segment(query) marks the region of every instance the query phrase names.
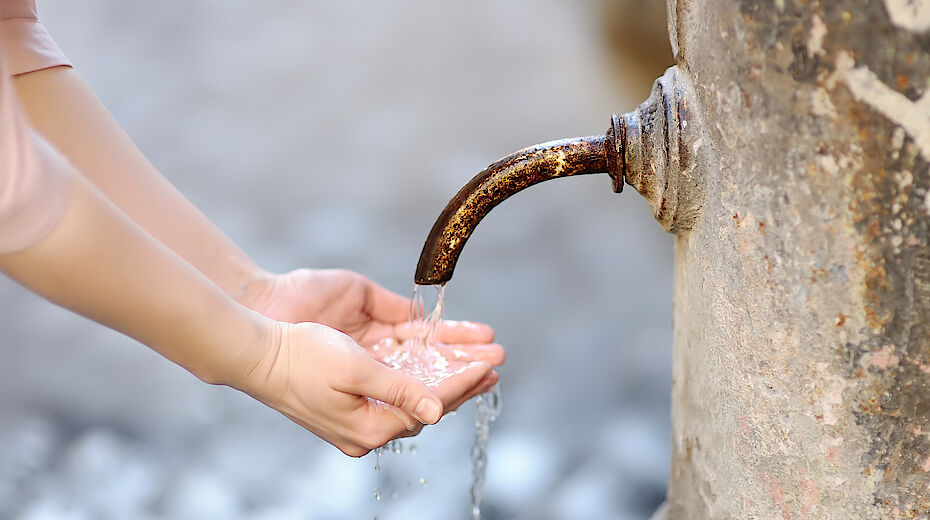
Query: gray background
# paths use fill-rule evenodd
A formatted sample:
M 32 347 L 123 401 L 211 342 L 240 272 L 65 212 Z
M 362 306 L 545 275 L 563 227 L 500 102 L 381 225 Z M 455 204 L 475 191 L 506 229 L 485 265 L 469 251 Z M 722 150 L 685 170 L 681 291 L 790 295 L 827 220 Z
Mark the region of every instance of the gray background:
M 652 78 L 666 66 L 633 59 L 648 49 L 614 48 L 618 7 L 593 0 L 347 1 L 185 2 L 41 0 L 40 16 L 90 84 L 154 164 L 266 269 L 282 271 L 301 266 L 352 268 L 403 294 L 409 294 L 419 249 L 435 217 L 454 192 L 489 162 L 532 143 L 605 131 L 610 113 L 631 110 L 648 92 Z M 467 518 L 474 411 L 470 404 L 406 445 L 407 454 L 386 454 L 376 476 L 373 456 L 352 460 L 268 409 L 229 389 L 206 386 L 141 345 L 55 307 L 0 277 L 0 518 L 37 520 L 134 519 L 216 519 Z M 670 384 L 672 240 L 653 222 L 647 204 L 632 190 L 615 196 L 605 175 L 550 182 L 520 194 L 492 212 L 472 238 L 446 291 L 448 317 L 492 323 L 510 356 L 501 371 L 505 410 L 492 429 L 485 518 L 568 519 L 643 519 L 663 497 L 668 460 L 668 389 Z M 377 485 L 384 496 L 380 504 L 371 496 Z M 653 31 L 665 40 L 661 23 Z

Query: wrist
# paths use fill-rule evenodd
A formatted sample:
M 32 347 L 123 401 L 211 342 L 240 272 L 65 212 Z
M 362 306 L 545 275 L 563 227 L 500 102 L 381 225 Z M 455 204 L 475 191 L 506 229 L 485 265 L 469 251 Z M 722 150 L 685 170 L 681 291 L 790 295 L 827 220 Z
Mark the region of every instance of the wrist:
M 279 358 L 287 340 L 290 324 L 274 320 L 261 316 L 258 322 L 258 337 L 255 341 L 241 347 L 238 354 L 230 358 L 230 365 L 223 378 L 219 383 L 241 391 L 267 404 L 267 397 L 270 392 L 269 387 L 275 364 L 280 361 Z
M 271 352 L 277 351 L 282 335 L 279 323 L 229 300 L 228 312 L 220 312 L 212 317 L 205 340 L 203 351 L 204 356 L 196 367 L 186 367 L 197 377 L 208 384 L 223 385 L 243 390 L 243 383 Z
M 271 301 L 278 275 L 254 266 L 254 268 L 242 270 L 235 284 L 228 292 L 229 296 L 243 306 L 254 311 L 262 313 Z

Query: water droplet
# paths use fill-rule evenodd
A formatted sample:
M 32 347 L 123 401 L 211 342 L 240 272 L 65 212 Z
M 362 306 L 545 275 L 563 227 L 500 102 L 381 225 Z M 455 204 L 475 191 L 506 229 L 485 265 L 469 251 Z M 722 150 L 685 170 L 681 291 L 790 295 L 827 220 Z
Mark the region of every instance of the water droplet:
M 381 493 L 379 488 L 376 488 L 374 491 L 374 497 L 377 501 L 381 501 L 382 498 Z
M 425 477 L 421 477 L 419 480 L 420 485 L 424 487 L 428 486 L 427 485 L 427 480 Z

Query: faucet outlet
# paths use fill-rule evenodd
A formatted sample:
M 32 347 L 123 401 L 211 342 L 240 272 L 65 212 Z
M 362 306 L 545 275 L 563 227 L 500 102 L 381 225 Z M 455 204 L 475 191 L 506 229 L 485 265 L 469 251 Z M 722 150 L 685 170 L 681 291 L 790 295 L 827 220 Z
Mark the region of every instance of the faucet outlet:
M 605 135 L 558 140 L 532 146 L 518 151 L 492 164 L 476 176 L 451 199 L 435 223 L 424 245 L 415 274 L 416 284 L 441 284 L 449 280 L 465 243 L 478 224 L 491 209 L 514 194 L 540 182 L 556 178 L 605 172 L 611 177 L 614 191 L 620 193 L 625 183 L 629 184 L 647 199 L 656 218 L 667 231 L 680 233 L 691 228 L 703 201 L 699 163 L 706 152 L 698 118 L 690 109 L 689 97 L 692 91 L 683 74 L 673 66 L 655 83 L 650 97 L 635 110 L 622 116 L 612 115 L 610 127 Z

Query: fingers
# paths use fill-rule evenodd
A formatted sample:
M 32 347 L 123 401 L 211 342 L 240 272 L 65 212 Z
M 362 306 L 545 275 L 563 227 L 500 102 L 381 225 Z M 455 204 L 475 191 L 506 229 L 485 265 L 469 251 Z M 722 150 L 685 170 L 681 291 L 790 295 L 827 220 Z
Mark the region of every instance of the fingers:
M 442 401 L 446 405 L 459 405 L 467 399 L 467 396 L 472 395 L 479 383 L 483 382 L 485 378 L 492 374 L 492 369 L 489 364 L 482 362 L 472 362 L 458 370 L 454 375 L 444 379 L 431 388 Z
M 451 344 L 484 343 L 491 343 L 494 339 L 494 330 L 489 326 L 482 323 L 464 321 L 442 320 L 437 329 L 437 340 L 444 343 Z M 402 340 L 420 335 L 423 330 L 423 322 L 407 322 L 397 326 L 394 333 Z
M 397 408 L 411 415 L 423 424 L 435 424 L 441 418 L 443 411 L 443 402 L 424 384 L 414 377 L 393 369 L 371 358 L 366 356 L 366 360 L 358 368 L 357 373 L 353 375 L 352 380 L 355 384 L 350 388 L 336 388 L 339 390 L 376 399 Z
M 443 380 L 432 379 L 429 387 L 412 375 L 385 365 L 374 358 L 380 351 L 366 351 L 348 336 L 334 329 L 315 323 L 287 326 L 285 340 L 281 341 L 283 355 L 275 356 L 262 391 L 251 394 L 349 455 L 358 457 L 393 439 L 417 434 L 424 424 L 435 424 L 447 410 L 456 408 L 469 398 L 490 388 L 498 378 L 487 361 L 469 361 L 480 356 L 495 362 L 503 357 L 502 349 L 495 345 L 458 345 L 442 347 L 459 358 L 450 360 L 439 373 Z
M 362 400 L 363 404 L 357 409 L 351 426 L 333 428 L 340 433 L 322 436 L 344 453 L 354 457 L 360 457 L 393 439 L 413 436 L 419 433 L 423 426 L 421 422 L 402 408 L 388 403 L 386 398 L 373 396 Z M 497 374 L 485 363 L 478 362 L 465 365 L 453 375 L 441 382 L 433 388 L 443 404 L 443 412 L 448 412 L 456 409 L 469 399 L 479 394 L 489 391 L 498 380 Z M 301 425 L 319 435 L 320 433 L 309 424 L 290 414 L 286 414 Z M 391 369 L 385 368 L 388 372 L 398 372 Z M 410 383 L 406 380 L 401 383 Z
M 423 426 L 423 423 L 401 409 L 384 403 L 383 406 L 389 411 L 397 417 L 404 426 L 408 434 L 403 436 L 408 436 L 415 435 L 420 432 Z
M 487 363 L 494 367 L 502 365 L 506 359 L 506 353 L 502 346 L 493 342 L 492 344 L 462 344 L 440 345 L 436 347 L 445 358 L 450 360 L 465 361 L 482 361 Z
M 401 323 L 409 319 L 410 307 L 410 299 L 401 296 L 380 286 L 369 280 L 367 289 L 368 295 L 365 305 L 364 312 L 370 316 L 374 321 L 380 321 L 388 323 Z
M 460 321 L 444 320 L 440 325 L 437 332 L 437 339 L 442 342 L 448 344 L 463 343 L 491 343 L 494 339 L 494 332 L 492 328 L 486 324 L 468 321 Z
M 497 372 L 493 370 L 487 375 L 465 395 L 455 402 L 449 403 L 446 406 L 446 413 L 452 412 L 469 400 L 476 396 L 490 391 L 499 380 L 499 376 Z
M 434 346 L 437 352 L 449 362 L 458 363 L 466 363 L 476 361 L 482 361 L 494 367 L 502 365 L 506 359 L 506 352 L 500 344 L 457 344 L 451 345 L 439 344 Z M 391 338 L 382 340 L 368 348 L 369 355 L 385 364 L 389 364 L 388 359 L 397 355 L 397 352 L 411 348 Z

